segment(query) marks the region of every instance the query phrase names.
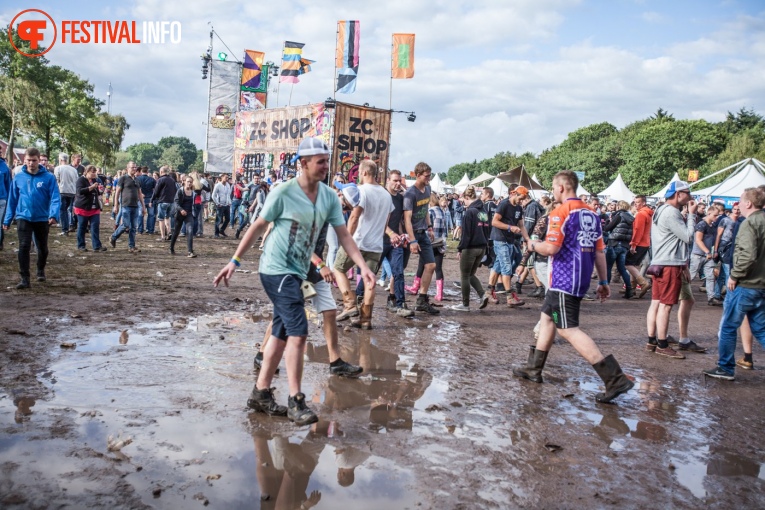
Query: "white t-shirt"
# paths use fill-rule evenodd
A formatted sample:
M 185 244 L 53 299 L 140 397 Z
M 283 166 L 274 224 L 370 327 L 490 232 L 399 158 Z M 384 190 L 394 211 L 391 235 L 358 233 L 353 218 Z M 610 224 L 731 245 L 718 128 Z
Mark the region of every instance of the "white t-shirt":
M 383 238 L 388 216 L 394 209 L 390 193 L 382 185 L 364 184 L 357 187 L 360 194 L 359 207 L 364 209 L 353 237 L 360 250 L 376 253 L 383 253 Z

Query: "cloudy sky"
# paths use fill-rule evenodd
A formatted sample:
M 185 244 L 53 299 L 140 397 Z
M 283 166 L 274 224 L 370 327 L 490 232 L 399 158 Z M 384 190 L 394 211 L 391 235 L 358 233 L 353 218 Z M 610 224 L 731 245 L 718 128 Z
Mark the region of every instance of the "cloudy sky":
M 422 159 L 440 173 L 457 163 L 483 159 L 502 151 L 538 153 L 564 140 L 569 131 L 606 120 L 620 128 L 633 121 L 648 117 L 661 107 L 679 118 L 722 120 L 727 112 L 746 107 L 765 115 L 765 4 L 757 0 L 416 0 L 388 0 L 384 2 L 310 1 L 109 0 L 56 2 L 49 0 L 36 3 L 56 20 L 94 20 L 181 21 L 182 43 L 175 45 L 57 45 L 46 55 L 52 63 L 69 68 L 94 83 L 97 95 L 105 100 L 108 83 L 114 88 L 111 111 L 125 115 L 131 125 L 124 145 L 145 141 L 154 142 L 165 135 L 186 136 L 203 148 L 208 82 L 201 79 L 200 56 L 208 46 L 210 21 L 231 52 L 216 37 L 213 50 L 242 55 L 244 48 L 265 51 L 267 60 L 280 61 L 283 41 L 305 42 L 304 56 L 315 61 L 312 72 L 303 76 L 292 92 L 292 105 L 320 101 L 332 95 L 336 20 L 357 19 L 361 21 L 360 68 L 356 94 L 337 96 L 338 100 L 389 108 L 391 33 L 416 33 L 415 79 L 393 81 L 392 109 L 417 112 L 416 123 L 407 123 L 405 115 L 394 115 L 391 144 L 391 168 L 410 169 Z M 9 6 L 0 8 L 0 20 L 4 25 L 28 5 Z M 282 86 L 278 104 L 285 107 L 290 88 Z M 269 97 L 269 106 L 276 106 L 276 93 Z

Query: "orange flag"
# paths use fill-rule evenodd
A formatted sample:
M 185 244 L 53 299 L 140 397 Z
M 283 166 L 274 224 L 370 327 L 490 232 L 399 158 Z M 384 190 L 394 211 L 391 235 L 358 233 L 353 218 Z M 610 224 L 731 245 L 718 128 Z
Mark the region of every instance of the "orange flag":
M 415 34 L 392 34 L 393 42 L 391 77 L 395 79 L 408 79 L 414 77 L 414 56 Z

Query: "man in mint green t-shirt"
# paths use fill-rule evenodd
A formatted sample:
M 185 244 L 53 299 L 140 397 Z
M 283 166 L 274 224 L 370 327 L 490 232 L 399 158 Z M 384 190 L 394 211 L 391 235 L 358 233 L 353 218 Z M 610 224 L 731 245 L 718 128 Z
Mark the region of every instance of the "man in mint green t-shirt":
M 216 288 L 221 281 L 227 286 L 246 251 L 265 230 L 269 223 L 274 223 L 271 232 L 267 238 L 259 266 L 260 281 L 274 306 L 272 335 L 267 345 L 258 379 L 247 404 L 251 408 L 270 415 L 286 416 L 298 426 L 318 422 L 318 416 L 305 405 L 305 396 L 301 391 L 303 356 L 308 330 L 301 285 L 306 278 L 317 237 L 324 223 L 328 222 L 336 231 L 339 243 L 361 270 L 361 276 L 373 286 L 376 278 L 369 269 L 345 225 L 339 200 L 333 191 L 324 184 L 329 166 L 329 148 L 318 138 L 307 138 L 300 143 L 298 152 L 303 172 L 296 178 L 276 186 L 268 196 L 259 217 L 243 237 L 232 259 L 219 273 L 213 281 Z M 283 355 L 285 356 L 290 396 L 287 407 L 276 404 L 270 387 L 273 376 Z M 319 270 L 324 266 L 323 262 L 318 265 Z

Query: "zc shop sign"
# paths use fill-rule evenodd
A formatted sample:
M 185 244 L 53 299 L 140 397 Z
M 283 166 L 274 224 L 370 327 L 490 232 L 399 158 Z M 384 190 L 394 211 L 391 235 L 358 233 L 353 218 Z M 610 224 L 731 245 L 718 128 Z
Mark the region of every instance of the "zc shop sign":
M 391 111 L 353 105 L 339 102 L 336 104 L 335 119 L 335 142 L 332 155 L 332 165 L 333 173 L 342 168 L 357 164 L 364 159 L 370 159 L 377 163 L 383 175 L 387 172 L 389 156 L 390 122 Z

